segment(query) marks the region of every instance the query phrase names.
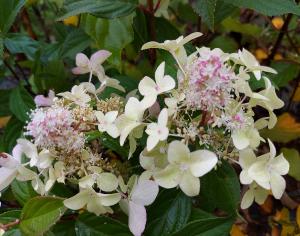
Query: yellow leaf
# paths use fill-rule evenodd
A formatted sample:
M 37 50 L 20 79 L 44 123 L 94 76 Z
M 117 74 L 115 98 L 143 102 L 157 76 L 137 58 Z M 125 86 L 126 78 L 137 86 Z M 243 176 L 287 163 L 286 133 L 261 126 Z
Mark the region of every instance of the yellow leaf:
M 295 227 L 291 225 L 282 225 L 281 236 L 287 236 L 296 235 L 294 234 L 295 230 Z
M 282 208 L 281 210 L 277 210 L 276 213 L 273 218 L 274 218 L 275 221 L 279 222 L 283 222 L 287 223 L 290 222 L 290 218 L 289 215 L 290 213 L 288 209 L 286 208 Z
M 299 205 L 296 212 L 296 222 L 297 222 L 299 229 L 300 227 L 300 205 Z
M 79 17 L 77 16 L 71 16 L 63 20 L 63 23 L 66 25 L 70 25 L 77 26 L 78 24 Z
M 275 28 L 279 30 L 280 29 L 281 29 L 284 23 L 283 19 L 281 18 L 283 17 L 275 17 L 272 19 L 272 23 Z
M 0 128 L 4 128 L 8 122 L 10 118 L 10 116 L 5 116 L 7 117 L 0 117 Z
M 255 50 L 255 55 L 258 60 L 261 61 L 267 58 L 268 58 L 268 54 L 262 49 L 260 48 Z
M 235 224 L 234 224 L 231 229 L 230 234 L 230 236 L 245 236 L 245 235 L 240 228 L 240 227 Z
M 270 130 L 266 129 L 265 129 L 261 131 L 261 135 L 265 138 L 270 138 L 272 141 L 286 143 L 291 141 L 300 137 L 300 123 L 297 122 L 295 118 L 291 114 L 286 112 L 279 116 L 278 119 L 277 123 L 274 128 Z
M 274 60 L 277 61 L 284 59 L 283 58 L 282 54 L 278 53 L 277 52 L 274 56 Z
M 298 87 L 297 88 L 293 97 L 293 101 L 296 102 L 300 102 L 300 86 Z
M 273 201 L 272 197 L 268 196 L 268 197 L 265 202 L 261 205 L 260 205 L 263 211 L 264 212 L 268 214 L 270 214 L 272 212 L 273 208 Z

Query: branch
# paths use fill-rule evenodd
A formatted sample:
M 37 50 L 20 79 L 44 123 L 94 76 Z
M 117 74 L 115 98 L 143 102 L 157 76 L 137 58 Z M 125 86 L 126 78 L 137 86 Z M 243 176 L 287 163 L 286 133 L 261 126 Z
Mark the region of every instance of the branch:
M 17 219 L 13 222 L 11 222 L 6 224 L 0 225 L 0 228 L 4 230 L 5 231 L 6 231 L 10 228 L 19 224 L 20 224 L 21 221 L 18 219 Z

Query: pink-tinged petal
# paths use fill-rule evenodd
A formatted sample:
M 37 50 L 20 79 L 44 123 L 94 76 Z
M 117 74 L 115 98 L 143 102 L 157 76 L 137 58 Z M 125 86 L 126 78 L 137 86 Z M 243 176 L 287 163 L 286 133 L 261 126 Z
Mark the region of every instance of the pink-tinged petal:
M 136 185 L 134 187 L 131 194 L 131 200 L 140 205 L 147 206 L 153 203 L 156 198 L 158 194 L 159 190 L 158 184 L 154 181 L 150 180 L 142 180 L 140 179 Z
M 147 218 L 146 211 L 145 207 L 137 204 L 132 201 L 129 201 L 129 227 L 130 231 L 135 235 L 133 236 L 141 236 L 145 228 Z
M 98 51 L 93 54 L 92 55 L 90 59 L 90 61 L 93 65 L 97 65 L 102 64 L 105 60 L 112 55 L 112 53 L 106 50 L 100 50 Z
M 22 152 L 22 148 L 21 145 L 17 144 L 13 149 L 12 152 L 12 156 L 13 154 L 14 159 L 20 163 L 21 163 Z
M 14 158 L 14 157 L 6 153 L 0 153 L 0 166 L 11 169 L 15 169 L 15 168 L 19 163 Z M 1 173 L 0 175 L 1 177 Z
M 76 67 L 72 69 L 72 73 L 76 75 L 85 74 L 90 72 L 89 68 L 87 67 Z
M 88 67 L 90 62 L 88 58 L 85 54 L 81 53 L 78 53 L 76 56 L 76 65 L 79 67 Z
M 0 182 L 0 191 L 1 191 L 5 188 L 9 186 L 12 181 L 13 181 L 16 176 L 17 172 L 16 169 L 10 169 L 2 167 L 1 169 L 0 167 L 0 177 L 1 175 Z
M 49 106 L 51 106 L 53 104 L 53 100 L 55 96 L 55 95 L 54 91 L 50 90 L 48 96 L 49 97 L 46 97 L 42 95 L 37 95 L 34 99 L 35 104 L 39 107 L 44 106 L 44 107 Z

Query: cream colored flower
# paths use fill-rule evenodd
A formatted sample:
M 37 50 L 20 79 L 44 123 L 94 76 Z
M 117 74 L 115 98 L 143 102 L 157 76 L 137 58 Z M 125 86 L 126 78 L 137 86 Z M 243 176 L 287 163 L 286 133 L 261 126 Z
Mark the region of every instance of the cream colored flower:
M 173 188 L 179 185 L 179 186 L 184 193 L 189 196 L 195 196 L 199 194 L 200 190 L 200 182 L 199 178 L 207 173 L 214 168 L 217 163 L 218 159 L 216 155 L 212 152 L 207 150 L 198 150 L 191 153 L 186 145 L 179 141 L 174 141 L 169 145 L 168 152 L 168 160 L 170 164 L 164 169 L 161 171 L 157 172 L 154 176 L 155 181 L 161 186 L 165 188 Z
M 90 96 L 86 93 L 87 91 L 84 86 L 85 85 L 79 84 L 81 85 L 76 85 L 72 87 L 71 92 L 67 92 L 59 93 L 58 95 L 63 97 L 71 101 L 80 106 L 87 106 L 87 105 L 91 100 Z
M 152 106 L 155 102 L 157 98 L 158 95 L 169 91 L 173 89 L 176 85 L 174 80 L 171 76 L 167 75 L 164 74 L 165 68 L 165 62 L 162 62 L 158 67 L 156 71 L 155 72 L 155 82 L 149 77 L 144 77 L 140 82 L 138 87 L 139 91 L 144 97 L 142 101 L 145 105 L 147 108 Z
M 159 141 L 163 141 L 167 139 L 169 132 L 169 130 L 167 126 L 168 118 L 168 112 L 166 108 L 164 108 L 160 113 L 158 117 L 158 122 L 156 123 L 150 123 L 147 127 L 146 131 L 145 132 L 149 135 L 147 139 L 147 150 L 149 151 L 153 149 L 158 143 Z
M 253 202 L 254 201 L 260 205 L 262 205 L 268 197 L 269 191 L 261 187 L 255 183 L 252 183 L 249 187 L 249 188 L 245 193 L 243 196 L 241 203 L 241 207 L 242 209 L 246 209 L 251 206 L 251 205 Z
M 116 138 L 118 137 L 120 133 L 115 123 L 118 113 L 118 111 L 113 111 L 107 112 L 104 116 L 104 113 L 100 111 L 96 111 L 95 114 L 96 117 L 99 123 L 98 124 L 98 130 L 101 132 L 107 132 L 111 137 Z

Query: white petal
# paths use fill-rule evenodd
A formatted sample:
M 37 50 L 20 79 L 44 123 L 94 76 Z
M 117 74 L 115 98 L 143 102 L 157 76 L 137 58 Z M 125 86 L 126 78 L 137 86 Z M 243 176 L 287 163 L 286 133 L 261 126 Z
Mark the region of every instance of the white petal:
M 191 155 L 191 163 L 190 168 L 191 172 L 195 177 L 199 177 L 204 175 L 210 171 L 214 168 L 218 161 L 218 159 L 215 153 L 212 152 L 207 150 L 197 150 L 199 151 L 192 152 Z
M 158 185 L 154 181 L 148 180 L 139 180 L 137 184 L 134 187 L 131 193 L 131 200 L 140 205 L 146 206 L 152 204 L 157 196 L 159 191 L 159 189 Z
M 250 177 L 256 181 L 260 186 L 266 189 L 270 189 L 269 180 L 270 182 L 270 176 L 266 163 L 266 161 L 258 161 L 251 165 L 251 166 L 248 171 Z
M 250 143 L 249 139 L 245 134 L 245 133 L 241 131 L 236 131 L 238 132 L 235 132 L 231 135 L 234 145 L 237 149 L 241 150 L 247 147 Z
M 26 181 L 35 179 L 37 175 L 35 172 L 27 168 L 22 165 L 19 165 L 17 168 L 18 173 L 17 175 L 17 179 L 21 181 Z
M 129 228 L 131 232 L 132 232 L 134 236 L 141 236 L 145 228 L 147 218 L 146 211 L 145 207 L 137 204 L 131 201 L 129 201 Z
M 269 192 L 269 191 L 260 187 L 258 187 L 254 189 L 254 193 L 255 201 L 256 202 L 260 205 L 262 205 L 264 203 L 268 196 Z
M 270 182 L 271 184 L 271 188 L 273 195 L 276 199 L 280 199 L 282 196 L 284 192 L 286 185 L 285 179 L 280 175 L 276 173 L 271 173 L 271 178 Z
M 158 135 L 154 134 L 150 135 L 149 135 L 147 139 L 147 151 L 151 151 L 158 143 L 159 142 L 159 138 Z
M 179 182 L 180 176 L 181 178 L 180 173 L 181 175 L 179 168 L 176 168 L 178 167 L 172 165 L 168 165 L 166 168 L 154 174 L 154 178 L 155 180 L 161 187 L 166 188 L 173 188 L 177 186 Z
M 15 179 L 17 172 L 15 169 L 10 169 L 2 167 L 0 167 L 0 177 L 1 175 L 0 182 L 0 191 L 1 191 L 5 188 L 9 186 L 14 179 Z
M 163 127 L 167 126 L 168 118 L 168 111 L 165 107 L 163 110 L 162 109 L 158 117 L 158 125 L 162 127 Z
M 118 186 L 118 180 L 116 176 L 113 174 L 108 172 L 106 173 L 101 173 L 97 179 L 97 184 L 100 189 L 104 191 L 109 192 L 114 191 Z
M 95 181 L 92 175 L 88 175 L 80 179 L 78 183 L 80 188 L 90 188 L 94 185 Z
M 167 75 L 162 78 L 157 79 L 157 85 L 159 89 L 159 93 L 163 93 L 171 90 L 174 88 L 175 88 L 176 84 L 174 79 L 171 76 Z
M 116 138 L 120 135 L 120 131 L 119 130 L 115 124 L 110 124 L 109 126 L 108 124 L 106 131 L 111 137 Z
M 105 206 L 111 206 L 116 204 L 121 200 L 121 196 L 120 193 L 107 194 L 97 193 L 98 196 L 100 196 L 101 202 L 102 205 Z
M 107 60 L 108 57 L 111 56 L 111 52 L 110 52 L 106 50 L 100 50 L 98 51 L 93 54 L 92 55 L 90 59 L 91 63 L 95 64 L 96 65 L 102 64 L 105 60 Z
M 165 62 L 163 61 L 157 68 L 155 72 L 155 78 L 156 82 L 164 77 L 165 67 Z
M 289 169 L 289 162 L 284 158 L 283 154 L 280 154 L 280 155 L 276 157 L 272 160 L 270 162 L 272 166 L 272 167 L 278 174 L 282 175 L 286 175 L 288 173 Z
M 246 193 L 244 195 L 241 202 L 241 207 L 242 209 L 246 209 L 250 207 L 254 200 L 254 196 L 253 191 L 252 189 L 248 189 Z
M 188 161 L 190 156 L 190 152 L 187 146 L 181 142 L 179 141 L 173 141 L 169 144 L 168 151 L 168 159 L 170 163 L 179 163 Z
M 37 153 L 37 149 L 35 145 L 29 141 L 25 139 L 19 139 L 18 138 L 17 143 L 21 145 L 21 148 L 22 150 L 28 158 L 33 159 L 37 159 L 38 154 Z
M 142 105 L 140 101 L 136 98 L 131 96 L 126 104 L 125 109 L 125 115 L 129 118 L 136 121 L 140 121 L 141 120 L 145 109 Z
M 0 166 L 11 169 L 15 169 L 19 164 L 19 162 L 12 156 L 6 153 L 0 153 Z
M 200 190 L 200 180 L 199 178 L 192 175 L 189 171 L 185 171 L 185 173 L 180 177 L 180 181 L 179 185 L 181 189 L 186 195 L 191 197 L 196 196 L 199 194 Z
M 242 170 L 240 174 L 240 182 L 243 184 L 247 184 L 245 185 L 250 184 L 253 182 L 253 179 L 249 176 L 248 171 L 249 170 Z
M 141 94 L 145 96 L 153 94 L 157 94 L 156 87 L 157 86 L 155 82 L 149 77 L 148 78 L 147 76 L 143 78 L 140 82 L 138 86 L 138 89 Z
M 270 155 L 271 159 L 275 157 L 276 155 L 276 149 L 274 145 L 270 139 L 268 139 L 268 141 L 270 149 Z
M 252 149 L 248 148 L 247 149 L 241 150 L 239 153 L 239 163 L 243 169 L 248 168 L 254 163 L 257 159 Z
M 114 122 L 116 120 L 118 113 L 118 111 L 110 111 L 106 113 L 105 116 L 105 120 L 110 123 Z
M 192 33 L 188 35 L 181 40 L 181 43 L 182 45 L 185 44 L 190 41 L 203 35 L 201 32 L 196 32 Z
M 99 122 L 103 122 L 105 120 L 105 116 L 103 112 L 99 111 L 95 111 L 95 113 L 94 113 L 96 117 Z

